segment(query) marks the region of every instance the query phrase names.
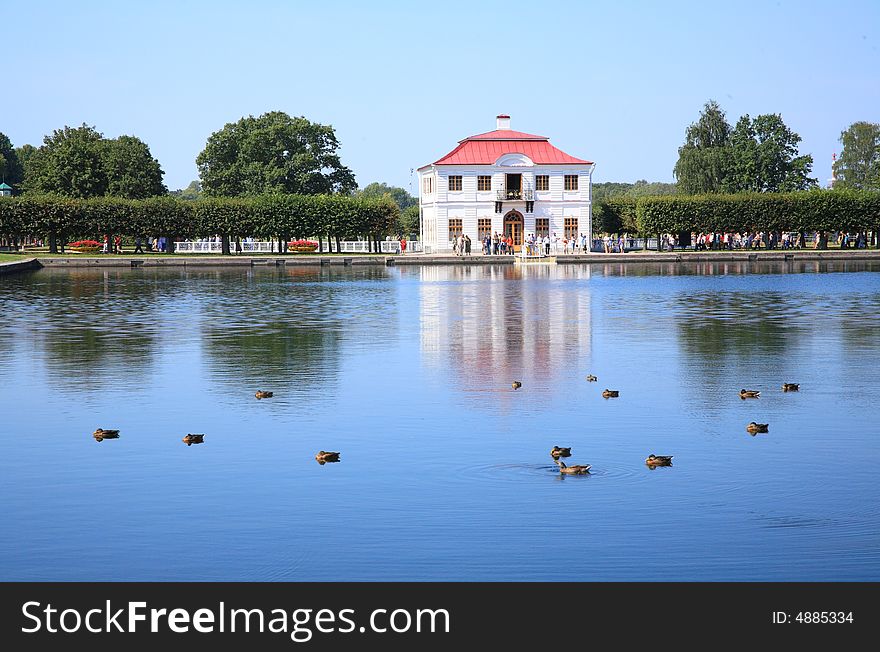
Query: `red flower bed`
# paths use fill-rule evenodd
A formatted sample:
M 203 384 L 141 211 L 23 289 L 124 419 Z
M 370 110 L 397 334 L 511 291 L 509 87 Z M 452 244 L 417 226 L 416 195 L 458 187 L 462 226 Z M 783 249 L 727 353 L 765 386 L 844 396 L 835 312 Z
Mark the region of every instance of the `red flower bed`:
M 295 252 L 312 252 L 317 250 L 318 246 L 318 242 L 307 240 L 295 240 L 287 243 L 288 247 L 288 250 Z
M 99 251 L 103 247 L 100 242 L 93 240 L 82 240 L 70 243 L 66 246 L 74 252 L 87 253 L 91 253 Z

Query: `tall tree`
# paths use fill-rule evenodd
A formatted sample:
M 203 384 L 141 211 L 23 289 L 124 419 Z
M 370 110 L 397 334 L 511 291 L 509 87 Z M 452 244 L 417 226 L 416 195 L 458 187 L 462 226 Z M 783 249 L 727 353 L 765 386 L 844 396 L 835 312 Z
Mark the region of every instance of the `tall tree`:
M 299 194 L 349 194 L 357 189 L 354 175 L 350 169 L 342 165 L 338 154 L 339 144 L 332 126 L 309 122 L 305 117 L 291 117 L 279 110 L 256 117 L 249 116 L 228 124 L 209 137 L 205 148 L 196 159 L 204 192 L 211 196 L 235 196 L 277 192 Z
M 418 199 L 414 197 L 404 188 L 389 186 L 384 183 L 372 182 L 357 193 L 361 196 L 369 198 L 378 198 L 384 196 L 388 196 L 397 203 L 401 211 L 418 204 Z
M 840 142 L 844 145 L 840 156 L 834 164 L 834 169 L 837 179 L 835 187 L 876 190 L 880 190 L 880 124 L 862 121 L 854 123 L 846 130 L 841 133 Z
M 52 193 L 79 198 L 87 198 L 107 195 L 135 199 L 165 194 L 166 190 L 162 180 L 163 173 L 157 160 L 153 158 L 147 145 L 134 136 L 121 136 L 110 141 L 89 125 L 74 128 L 67 126 L 44 138 L 43 145 L 38 149 L 20 150 L 24 163 L 24 188 L 31 192 Z
M 108 183 L 101 154 L 103 136 L 92 127 L 84 124 L 75 128 L 67 126 L 44 137 L 44 142 L 29 162 L 25 186 L 28 191 L 43 193 L 52 193 L 79 198 L 85 198 L 106 195 Z
M 152 155 L 148 146 L 137 137 L 124 135 L 114 139 L 104 141 L 102 155 L 103 162 L 108 181 L 107 195 L 132 199 L 139 199 L 166 194 L 167 190 L 162 180 L 164 174 L 158 161 Z
M 0 132 L 0 182 L 4 182 L 9 185 L 15 187 L 21 183 L 23 178 L 23 169 L 16 150 L 13 146 L 9 138 L 4 134 Z
M 801 137 L 785 125 L 779 113 L 759 115 L 753 121 L 747 113 L 739 119 L 730 137 L 731 154 L 729 158 L 730 165 L 722 188 L 727 192 L 781 192 L 803 190 L 816 185 L 816 179 L 810 178 L 813 160 L 810 155 L 798 156 L 798 147 Z
M 686 131 L 686 139 L 684 145 L 679 148 L 679 157 L 674 170 L 679 189 L 686 194 L 715 193 L 723 191 L 724 182 L 730 163 L 730 137 L 731 129 L 724 112 L 716 101 L 710 100 L 704 107 L 697 122 L 691 124 Z
M 22 168 L 22 177 L 19 183 L 23 185 L 28 176 L 29 167 L 34 156 L 38 152 L 38 148 L 30 144 L 25 144 L 15 149 L 15 152 Z

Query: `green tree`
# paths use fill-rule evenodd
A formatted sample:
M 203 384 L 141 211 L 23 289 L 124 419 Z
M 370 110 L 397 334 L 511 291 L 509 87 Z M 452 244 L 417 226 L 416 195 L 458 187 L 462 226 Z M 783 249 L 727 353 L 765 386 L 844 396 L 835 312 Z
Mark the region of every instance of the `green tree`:
M 399 187 L 389 186 L 385 183 L 373 182 L 368 185 L 358 192 L 359 196 L 370 198 L 379 198 L 387 195 L 398 204 L 401 211 L 418 204 L 418 199 L 414 197 L 406 190 Z
M 834 164 L 834 169 L 837 179 L 835 187 L 871 190 L 880 190 L 880 124 L 862 121 L 854 123 L 846 130 L 841 133 L 840 141 L 843 145 L 843 149 L 839 158 Z
M 779 114 L 758 115 L 753 121 L 747 113 L 739 119 L 730 136 L 730 147 L 729 166 L 721 188 L 728 193 L 749 192 L 781 192 L 803 190 L 816 185 L 816 180 L 809 177 L 814 159 L 810 155 L 798 156 L 798 147 L 801 137 L 785 125 Z
M 44 143 L 29 161 L 28 172 L 24 185 L 27 191 L 37 193 L 49 193 L 78 198 L 85 198 L 105 195 L 108 187 L 107 177 L 101 154 L 103 136 L 92 127 L 85 124 L 75 128 L 67 126 L 44 138 Z
M 77 198 L 108 196 L 136 199 L 165 194 L 166 190 L 162 180 L 163 173 L 157 160 L 153 158 L 147 145 L 134 136 L 121 136 L 114 140 L 105 139 L 94 127 L 85 124 L 75 128 L 67 126 L 44 138 L 43 145 L 37 149 L 27 145 L 19 150 L 24 166 L 24 188 L 31 193 L 48 193 Z
M 633 198 L 648 196 L 669 195 L 675 194 L 679 191 L 676 183 L 655 182 L 649 182 L 646 180 L 637 180 L 632 186 L 623 196 Z
M 618 182 L 604 182 L 602 183 L 596 183 L 592 184 L 592 200 L 594 204 L 601 202 L 616 196 L 622 196 L 632 189 L 635 184 Z
M 686 139 L 684 145 L 679 148 L 679 158 L 675 166 L 674 171 L 679 189 L 686 194 L 715 193 L 722 192 L 730 163 L 730 143 L 731 129 L 724 112 L 716 101 L 710 100 L 704 107 L 697 122 L 691 124 L 686 131 Z
M 201 183 L 197 180 L 193 180 L 186 188 L 173 191 L 169 194 L 178 198 L 191 201 L 200 199 L 202 196 L 202 190 Z
M 166 194 L 167 190 L 162 180 L 163 172 L 158 161 L 152 156 L 149 147 L 137 137 L 124 135 L 112 140 L 104 140 L 101 155 L 108 183 L 107 195 L 131 199 L 139 199 Z
M 420 233 L 420 208 L 416 205 L 411 205 L 402 210 L 395 226 L 395 232 L 401 235 L 408 236 L 416 235 Z
M 23 179 L 23 169 L 17 151 L 13 146 L 9 138 L 4 134 L 0 132 L 0 181 L 14 187 L 20 185 Z
M 22 175 L 20 184 L 24 185 L 25 181 L 28 177 L 28 171 L 35 155 L 38 151 L 38 148 L 30 144 L 25 144 L 15 149 L 15 153 L 18 159 L 22 169 Z
M 256 117 L 249 116 L 228 124 L 209 137 L 205 148 L 196 159 L 204 192 L 210 196 L 234 196 L 270 193 L 310 194 L 349 194 L 357 189 L 353 171 L 342 165 L 338 154 L 339 144 L 333 127 L 311 122 L 303 117 L 291 117 L 279 110 Z

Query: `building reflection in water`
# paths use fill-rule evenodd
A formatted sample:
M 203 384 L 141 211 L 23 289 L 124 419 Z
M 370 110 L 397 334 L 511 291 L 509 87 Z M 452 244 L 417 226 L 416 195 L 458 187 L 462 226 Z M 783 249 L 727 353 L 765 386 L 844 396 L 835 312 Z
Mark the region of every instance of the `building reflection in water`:
M 552 380 L 566 366 L 577 365 L 590 354 L 591 331 L 589 286 L 590 270 L 589 266 L 561 266 L 542 264 L 511 265 L 426 266 L 406 271 L 417 276 L 420 282 L 421 349 L 424 364 L 448 368 L 461 388 L 466 391 L 509 391 L 512 380 L 528 381 L 536 391 L 549 390 Z

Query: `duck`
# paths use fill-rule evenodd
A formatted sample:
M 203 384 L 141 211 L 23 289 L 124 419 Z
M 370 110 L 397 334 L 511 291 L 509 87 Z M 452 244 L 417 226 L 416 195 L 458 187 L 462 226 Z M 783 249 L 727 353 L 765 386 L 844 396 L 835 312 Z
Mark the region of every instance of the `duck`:
M 649 466 L 671 466 L 672 462 L 673 456 L 656 455 L 652 453 L 646 458 L 645 463 Z
M 603 398 L 606 398 L 619 397 L 619 391 L 617 390 L 613 390 L 605 389 L 602 393 Z
M 560 474 L 579 475 L 588 474 L 591 468 L 591 465 L 575 465 L 569 466 L 557 458 L 554 462 L 559 466 Z
M 587 375 L 585 379 L 589 382 L 595 382 L 599 379 L 594 375 Z
M 795 392 L 799 391 L 799 383 L 784 383 L 782 386 L 782 392 Z
M 321 450 L 315 456 L 316 461 L 321 465 L 328 463 L 332 463 L 339 462 L 340 452 L 329 452 Z
M 100 442 L 106 439 L 112 439 L 119 438 L 119 429 L 105 429 L 99 428 L 94 431 L 93 436 L 96 440 L 96 441 Z
M 560 447 L 554 445 L 550 452 L 551 457 L 555 460 L 561 457 L 566 457 L 566 458 L 571 456 L 571 447 Z
M 255 393 L 255 397 L 258 399 L 271 398 L 273 397 L 273 392 L 260 390 Z
M 755 390 L 751 390 L 741 389 L 739 395 L 741 399 L 752 398 L 758 398 L 760 395 L 760 391 Z
M 200 444 L 204 442 L 204 434 L 194 434 L 190 433 L 183 437 L 182 440 L 188 446 L 195 444 Z
M 754 422 L 750 422 L 745 429 L 752 434 L 761 433 L 768 433 L 769 424 L 763 424 Z
M 522 387 L 522 383 L 519 381 L 515 381 L 512 383 L 512 387 L 515 391 L 516 390 Z

